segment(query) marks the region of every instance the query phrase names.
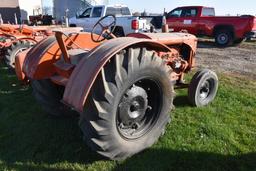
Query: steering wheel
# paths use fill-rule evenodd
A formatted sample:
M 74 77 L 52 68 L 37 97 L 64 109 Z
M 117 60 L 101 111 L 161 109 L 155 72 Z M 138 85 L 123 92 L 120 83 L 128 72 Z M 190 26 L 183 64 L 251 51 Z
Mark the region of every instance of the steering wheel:
M 107 15 L 98 20 L 96 24 L 94 25 L 92 30 L 91 33 L 91 37 L 92 41 L 93 41 L 98 43 L 103 41 L 109 37 L 116 38 L 116 37 L 113 33 L 116 27 L 116 17 L 113 15 Z M 105 20 L 106 20 L 105 23 L 108 20 L 105 19 L 110 18 L 112 19 L 110 21 L 111 23 L 107 25 L 105 25 L 101 22 Z M 96 30 L 98 27 L 99 26 L 101 30 L 99 35 L 96 34 Z M 111 22 L 112 20 L 114 22 Z M 97 37 L 97 38 L 94 37 L 98 36 Z

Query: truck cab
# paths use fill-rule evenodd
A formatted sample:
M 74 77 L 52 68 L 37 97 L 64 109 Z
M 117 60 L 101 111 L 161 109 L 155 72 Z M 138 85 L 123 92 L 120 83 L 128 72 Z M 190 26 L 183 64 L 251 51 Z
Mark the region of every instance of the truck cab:
M 199 18 L 202 17 L 210 17 L 215 16 L 215 12 L 214 8 L 210 7 L 196 6 L 189 6 L 185 7 L 179 7 L 173 10 L 167 14 L 167 22 L 171 28 L 175 31 L 187 30 L 189 33 L 197 35 L 200 34 L 200 33 L 202 30 L 196 26 L 198 26 Z
M 125 5 L 99 5 L 97 6 L 93 6 L 86 9 L 80 14 L 78 14 L 74 17 L 69 19 L 70 26 L 73 27 L 77 26 L 83 28 L 85 32 L 91 32 L 95 23 L 101 18 L 108 15 L 112 15 L 116 17 L 117 19 L 117 25 L 115 33 L 118 37 L 127 35 L 127 34 L 131 33 L 135 33 L 141 31 L 148 31 L 150 26 L 145 22 L 148 22 L 144 19 L 140 19 L 139 17 L 133 17 L 131 13 L 129 8 Z

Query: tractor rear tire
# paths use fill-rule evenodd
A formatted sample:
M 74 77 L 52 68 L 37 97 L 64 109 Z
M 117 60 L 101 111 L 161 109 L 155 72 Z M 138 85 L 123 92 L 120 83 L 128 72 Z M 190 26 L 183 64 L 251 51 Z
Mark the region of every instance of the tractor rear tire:
M 78 115 L 77 112 L 73 111 L 66 106 L 62 103 L 61 104 L 61 100 L 63 96 L 64 91 L 64 87 L 56 85 L 49 80 L 50 79 L 47 79 L 43 80 L 33 80 L 31 81 L 31 85 L 33 90 L 33 94 L 35 98 L 37 101 L 46 112 L 53 116 L 60 117 L 58 116 L 63 116 Z
M 104 67 L 99 74 L 91 90 L 84 107 L 84 111 L 80 116 L 79 125 L 84 135 L 85 140 L 92 150 L 112 160 L 123 160 L 153 145 L 165 131 L 166 124 L 170 121 L 170 112 L 173 106 L 174 91 L 173 84 L 169 78 L 171 70 L 165 63 L 156 53 L 145 48 L 130 48 L 115 55 Z
M 212 102 L 214 99 L 216 95 L 218 88 L 218 78 L 216 74 L 212 71 L 208 69 L 202 69 L 204 70 L 199 70 L 193 77 L 189 86 L 188 91 L 188 96 L 189 100 L 193 106 L 200 107 L 205 106 Z
M 28 41 L 19 41 L 14 43 L 7 49 L 7 51 L 5 57 L 5 61 L 7 65 L 10 69 L 14 69 L 15 67 L 15 59 L 18 54 L 19 53 L 30 48 L 31 46 L 32 48 L 32 43 Z

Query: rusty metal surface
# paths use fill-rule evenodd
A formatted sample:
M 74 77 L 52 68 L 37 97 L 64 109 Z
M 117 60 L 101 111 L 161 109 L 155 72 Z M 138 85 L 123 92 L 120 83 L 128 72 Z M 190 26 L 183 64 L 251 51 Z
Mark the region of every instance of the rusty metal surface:
M 166 45 L 169 46 L 171 45 L 184 44 L 182 43 L 186 44 L 191 47 L 191 49 L 195 52 L 196 52 L 197 44 L 197 38 L 193 35 L 186 33 L 172 32 L 174 33 L 133 33 L 128 35 L 128 37 L 133 37 L 150 39 Z
M 107 61 L 113 56 L 121 50 L 132 45 L 134 45 L 152 48 L 157 50 L 167 52 L 171 50 L 168 47 L 160 43 L 147 39 L 140 39 L 136 38 L 127 37 L 123 38 L 118 38 L 110 40 L 100 45 L 94 49 L 88 54 L 87 58 L 82 59 L 78 65 L 73 72 L 68 82 L 64 93 L 63 100 L 64 103 L 76 109 L 77 111 L 82 112 L 84 104 L 92 86 L 98 74 Z
M 35 26 L 19 25 L 3 24 L 1 25 L 0 26 L 0 36 L 3 36 L 9 39 L 11 41 L 10 42 L 3 44 L 5 43 L 1 43 L 0 46 L 1 47 L 7 48 L 8 47 L 12 44 L 18 41 L 22 40 L 26 40 L 31 42 L 36 43 L 42 40 L 48 36 L 54 35 L 55 30 L 56 31 L 60 31 L 63 32 L 67 34 L 72 33 L 77 33 L 83 30 L 79 27 L 73 28 L 64 28 L 56 26 L 55 27 L 47 26 Z
M 24 62 L 23 69 L 22 69 L 25 74 L 28 78 L 32 78 L 36 71 L 38 63 L 42 57 L 53 44 L 56 43 L 56 40 L 54 36 L 51 36 L 47 38 L 40 42 L 29 51 Z
M 51 36 L 38 43 L 40 44 L 34 46 L 28 54 L 24 64 L 23 70 L 28 78 L 37 79 L 44 79 L 49 78 L 56 73 L 56 72 L 55 68 L 53 64 L 58 60 L 59 60 L 62 54 L 60 50 L 60 48 L 54 36 Z M 90 36 L 92 35 L 89 33 L 80 33 L 78 34 L 73 34 L 68 38 L 64 38 L 65 45 L 70 49 L 74 49 L 79 48 L 83 49 L 90 50 L 99 45 L 99 43 L 92 42 Z
M 70 60 L 69 55 L 67 51 L 67 48 L 64 41 L 63 36 L 63 32 L 59 31 L 56 31 L 55 34 L 55 36 L 57 40 L 58 44 L 63 55 L 64 60 L 66 63 L 70 63 Z

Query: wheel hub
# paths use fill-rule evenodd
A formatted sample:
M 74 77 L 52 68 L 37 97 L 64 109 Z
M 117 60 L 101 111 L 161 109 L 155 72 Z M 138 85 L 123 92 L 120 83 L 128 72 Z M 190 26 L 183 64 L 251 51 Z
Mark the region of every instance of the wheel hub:
M 200 89 L 200 98 L 202 99 L 206 99 L 208 96 L 210 92 L 210 84 L 207 80 L 205 83 L 203 83 Z
M 221 40 L 224 41 L 226 40 L 226 37 L 225 36 L 221 36 Z
M 220 34 L 218 37 L 219 42 L 223 44 L 225 44 L 228 40 L 228 38 L 226 34 Z
M 121 113 L 120 118 L 122 120 L 122 124 L 127 126 L 131 126 L 135 124 L 145 116 L 146 111 L 148 107 L 147 92 L 142 88 L 137 86 L 133 86 L 132 88 L 127 90 L 119 105 L 119 113 Z
M 117 129 L 121 136 L 127 139 L 136 139 L 141 137 L 145 135 L 149 131 L 153 128 L 160 114 L 162 106 L 162 92 L 159 85 L 156 81 L 152 79 L 145 78 L 139 80 L 129 87 L 124 93 L 120 100 L 118 105 L 117 112 L 116 123 Z

